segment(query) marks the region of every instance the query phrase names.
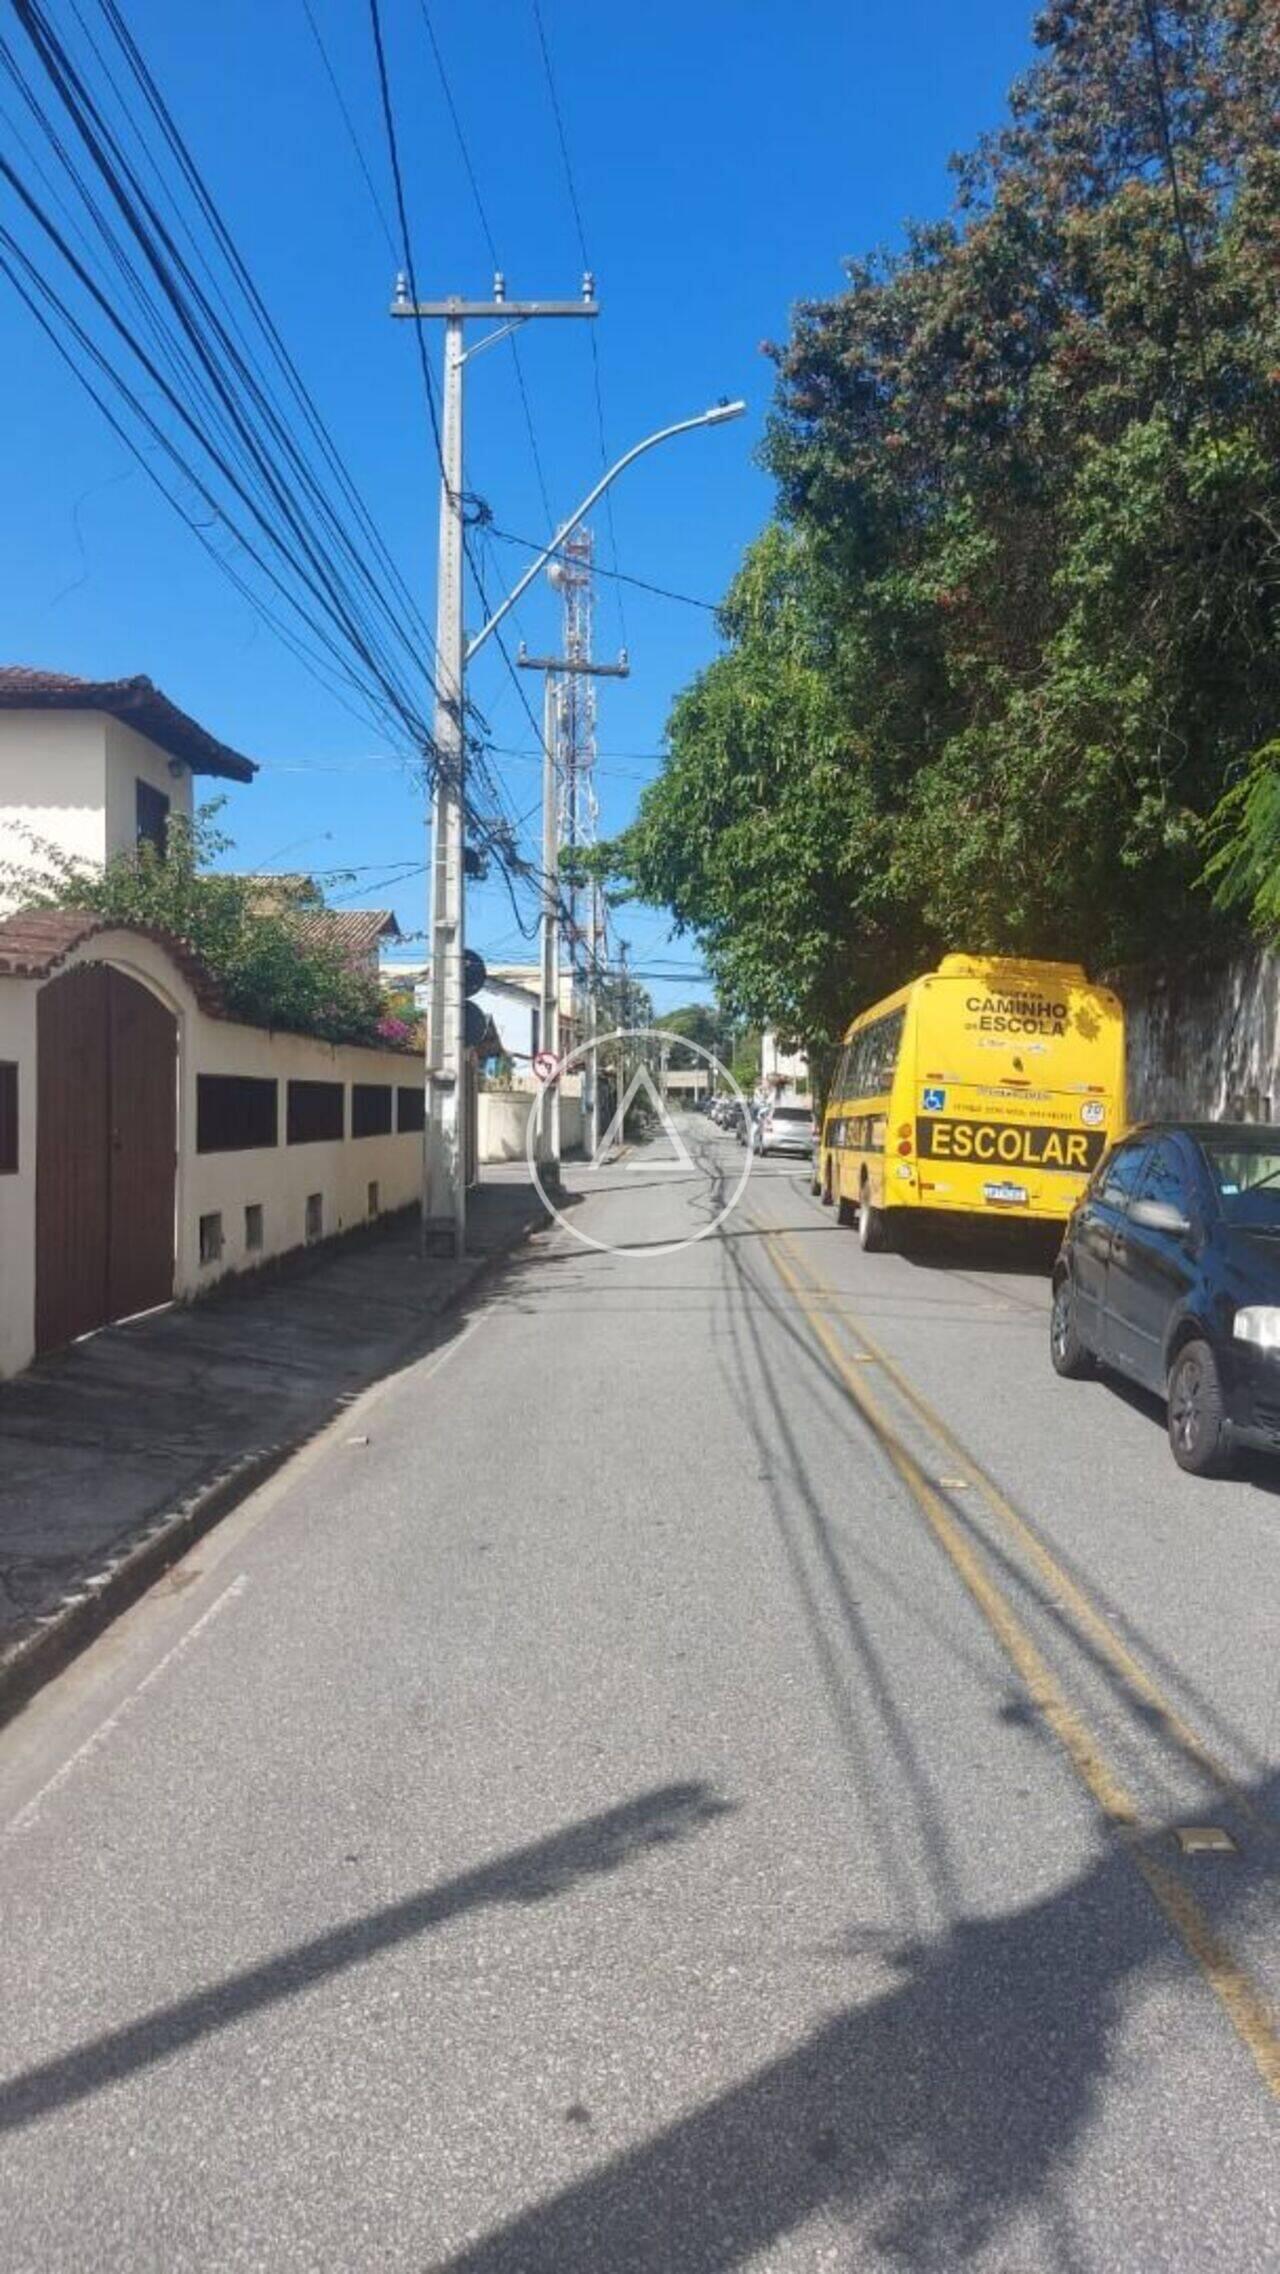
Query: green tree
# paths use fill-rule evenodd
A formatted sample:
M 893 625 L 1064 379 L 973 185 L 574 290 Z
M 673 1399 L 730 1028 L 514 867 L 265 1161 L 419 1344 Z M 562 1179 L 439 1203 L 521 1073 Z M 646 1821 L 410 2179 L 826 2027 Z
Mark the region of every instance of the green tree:
M 694 1003 L 654 1017 L 654 1026 L 676 1038 L 670 1051 L 669 1064 L 678 1070 L 705 1067 L 704 1051 L 716 1056 L 723 1044 L 724 1020 L 712 1006 Z M 697 1048 L 681 1048 L 681 1043 L 693 1043 Z
M 245 876 L 211 870 L 206 864 L 230 849 L 230 840 L 216 827 L 217 804 L 204 807 L 193 820 L 171 815 L 163 857 L 148 842 L 97 867 L 70 857 L 56 847 L 33 842 L 31 866 L 0 869 L 0 881 L 9 893 L 19 892 L 25 905 L 82 909 L 119 921 L 156 927 L 183 941 L 217 980 L 229 1014 L 250 1023 L 313 1035 L 334 1042 L 379 1042 L 384 1015 L 377 981 L 351 965 L 338 947 L 317 939 L 306 918 L 316 913 L 316 901 L 304 894 L 272 910 L 260 906 L 261 887 Z
M 1009 123 L 956 165 L 957 205 L 946 221 L 914 227 L 901 254 L 851 260 L 843 294 L 801 307 L 778 361 L 778 395 L 764 455 L 778 482 L 779 517 L 750 551 L 722 611 L 727 648 L 674 706 L 669 765 L 610 854 L 614 873 L 698 935 L 727 1001 L 822 1045 L 849 1012 L 943 948 L 1080 956 L 1095 965 L 1199 943 L 1229 922 L 1226 872 L 1217 872 L 1218 905 L 1202 885 L 1209 819 L 1280 721 L 1280 353 L 1274 281 L 1280 270 L 1280 161 L 1272 117 L 1280 70 L 1280 14 L 1272 0 L 1153 0 L 1155 54 L 1141 0 L 1058 0 L 1037 19 L 1038 62 L 1011 94 Z M 1215 824 L 1230 834 L 1266 803 L 1240 795 Z

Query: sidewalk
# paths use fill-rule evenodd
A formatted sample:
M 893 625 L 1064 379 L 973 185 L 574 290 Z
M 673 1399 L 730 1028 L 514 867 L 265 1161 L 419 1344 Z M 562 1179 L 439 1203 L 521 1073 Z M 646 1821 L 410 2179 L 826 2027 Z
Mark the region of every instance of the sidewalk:
M 206 1299 L 103 1330 L 0 1386 L 0 1723 L 215 1522 L 370 1383 L 430 1344 L 436 1323 L 493 1263 L 546 1218 L 520 1164 L 488 1169 L 470 1200 L 468 1254 L 462 1261 L 419 1260 L 416 1223 L 398 1222 L 215 1290 Z

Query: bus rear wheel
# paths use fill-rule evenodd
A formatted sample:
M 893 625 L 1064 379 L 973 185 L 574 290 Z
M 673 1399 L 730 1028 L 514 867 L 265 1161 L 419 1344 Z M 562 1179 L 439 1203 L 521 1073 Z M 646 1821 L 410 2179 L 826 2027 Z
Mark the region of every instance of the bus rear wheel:
M 860 1245 L 864 1252 L 873 1253 L 887 1252 L 892 1244 L 888 1218 L 884 1210 L 874 1208 L 869 1200 L 869 1187 L 864 1182 L 858 1214 L 858 1228 Z

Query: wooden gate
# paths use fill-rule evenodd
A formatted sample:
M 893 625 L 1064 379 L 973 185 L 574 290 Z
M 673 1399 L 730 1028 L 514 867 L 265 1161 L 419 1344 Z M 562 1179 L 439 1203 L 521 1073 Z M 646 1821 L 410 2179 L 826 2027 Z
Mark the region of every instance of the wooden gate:
M 177 1112 L 177 1021 L 149 990 L 108 965 L 90 965 L 69 972 L 41 989 L 37 1016 L 36 1349 L 51 1350 L 98 1326 L 171 1299 L 173 1293 Z

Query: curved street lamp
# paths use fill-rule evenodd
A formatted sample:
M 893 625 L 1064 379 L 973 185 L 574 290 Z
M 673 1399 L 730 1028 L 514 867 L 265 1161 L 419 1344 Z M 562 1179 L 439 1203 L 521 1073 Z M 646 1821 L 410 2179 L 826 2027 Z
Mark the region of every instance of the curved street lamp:
M 721 402 L 694 416 L 664 427 L 635 444 L 605 472 L 547 546 L 541 551 L 491 617 L 466 646 L 464 660 L 468 664 L 538 575 L 617 477 L 632 463 L 655 446 L 682 433 L 726 422 L 744 414 L 747 405 L 741 399 Z

